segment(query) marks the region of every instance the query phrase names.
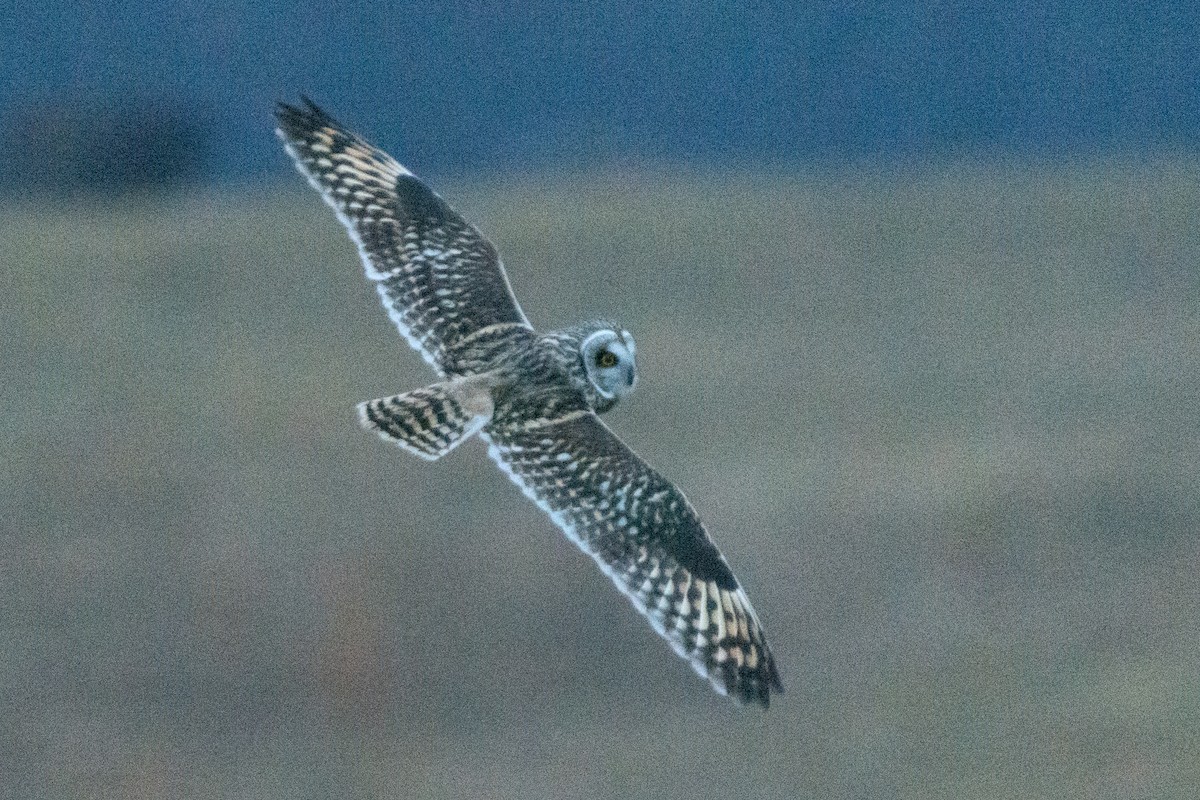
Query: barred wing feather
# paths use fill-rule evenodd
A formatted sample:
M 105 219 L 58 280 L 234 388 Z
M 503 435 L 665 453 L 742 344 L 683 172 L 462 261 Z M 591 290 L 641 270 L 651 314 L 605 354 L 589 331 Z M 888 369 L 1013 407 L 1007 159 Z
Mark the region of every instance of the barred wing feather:
M 367 277 L 375 282 L 383 304 L 407 341 L 442 375 L 456 373 L 455 348 L 483 334 L 495 334 L 511 328 L 531 328 L 516 300 L 495 247 L 433 191 L 390 156 L 347 130 L 307 98 L 302 108 L 280 103 L 277 109 L 278 134 L 298 168 L 334 210 L 359 249 Z
M 589 554 L 661 636 L 722 694 L 768 707 L 771 693 L 784 691 L 762 627 L 746 595 L 684 495 L 621 442 L 593 412 L 576 410 L 555 421 L 486 427 L 481 434 L 490 442 L 489 454 L 519 487 L 582 549 Z

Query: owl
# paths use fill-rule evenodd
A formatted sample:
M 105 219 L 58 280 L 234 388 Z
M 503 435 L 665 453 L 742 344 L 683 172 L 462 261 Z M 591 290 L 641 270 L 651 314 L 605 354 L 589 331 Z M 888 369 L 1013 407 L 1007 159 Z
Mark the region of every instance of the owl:
M 296 166 L 333 209 L 358 248 L 367 275 L 399 331 L 439 376 L 431 386 L 359 404 L 361 425 L 423 460 L 437 460 L 475 435 L 484 441 L 495 464 L 607 575 L 674 650 L 720 693 L 764 707 L 784 688 L 761 623 L 746 594 L 684 494 L 624 444 L 599 417 L 632 393 L 637 381 L 636 344 L 628 331 L 610 321 L 594 321 L 557 331 L 539 332 L 532 326 L 516 300 L 495 247 L 407 168 L 347 129 L 305 97 L 302 107 L 279 103 L 277 133 Z

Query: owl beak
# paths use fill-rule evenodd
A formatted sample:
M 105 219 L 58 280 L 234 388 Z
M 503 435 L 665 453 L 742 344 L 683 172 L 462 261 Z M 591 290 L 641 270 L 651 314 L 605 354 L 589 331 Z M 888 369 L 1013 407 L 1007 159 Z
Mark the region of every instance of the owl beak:
M 627 387 L 630 388 L 634 386 L 636 378 L 636 374 L 632 366 L 627 366 L 625 369 L 625 382 Z

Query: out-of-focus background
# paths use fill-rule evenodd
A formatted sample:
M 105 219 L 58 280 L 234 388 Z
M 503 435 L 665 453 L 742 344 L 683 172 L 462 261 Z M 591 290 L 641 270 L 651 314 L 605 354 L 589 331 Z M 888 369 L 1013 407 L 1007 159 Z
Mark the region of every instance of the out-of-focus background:
M 494 6 L 92 3 L 28 5 L 0 31 L 0 187 L 0 795 L 6 798 L 309 797 L 492 798 L 1195 798 L 1200 781 L 1200 276 L 1200 12 L 1171 4 L 866 4 L 657 5 L 520 3 Z M 471 444 L 430 465 L 358 431 L 354 403 L 431 382 L 431 373 L 394 332 L 337 221 L 292 169 L 271 134 L 273 102 L 307 93 L 426 177 L 499 245 L 526 311 L 543 328 L 609 315 L 636 333 L 642 383 L 609 424 L 688 493 L 750 592 L 768 630 L 789 690 L 765 713 L 718 698 L 659 640 L 598 571 Z

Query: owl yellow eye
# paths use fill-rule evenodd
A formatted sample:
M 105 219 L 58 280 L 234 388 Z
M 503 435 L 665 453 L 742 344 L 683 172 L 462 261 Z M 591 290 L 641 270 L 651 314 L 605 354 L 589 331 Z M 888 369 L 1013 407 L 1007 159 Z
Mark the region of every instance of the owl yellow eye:
M 618 362 L 618 359 L 616 355 L 610 351 L 604 350 L 599 353 L 596 360 L 597 364 L 602 368 L 610 368 L 616 366 Z

